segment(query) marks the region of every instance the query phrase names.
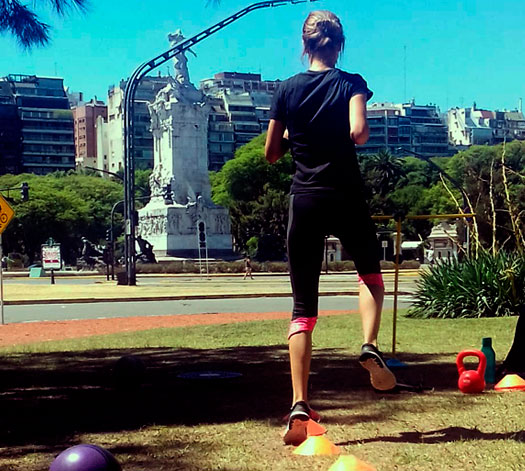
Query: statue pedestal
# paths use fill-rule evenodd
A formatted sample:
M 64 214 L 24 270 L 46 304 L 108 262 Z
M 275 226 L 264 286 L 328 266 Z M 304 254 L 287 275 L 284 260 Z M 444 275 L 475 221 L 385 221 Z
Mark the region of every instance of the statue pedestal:
M 206 227 L 206 239 L 208 250 L 208 258 L 230 258 L 233 254 L 229 218 L 227 210 L 220 207 L 200 207 L 200 205 L 186 206 L 175 204 L 166 205 L 163 201 L 151 203 L 139 211 L 139 235 L 145 239 L 153 245 L 156 257 L 164 257 L 168 256 L 184 258 L 199 258 L 199 237 L 197 223 L 204 220 Z M 205 250 L 201 249 L 201 258 L 206 256 Z

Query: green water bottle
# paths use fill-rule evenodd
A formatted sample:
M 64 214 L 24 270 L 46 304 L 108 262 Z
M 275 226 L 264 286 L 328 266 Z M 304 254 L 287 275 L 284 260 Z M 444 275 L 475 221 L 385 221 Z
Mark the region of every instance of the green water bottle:
M 487 384 L 495 384 L 496 363 L 495 352 L 492 347 L 492 338 L 488 337 L 482 339 L 482 346 L 481 350 L 484 354 L 486 358 L 487 362 L 486 367 L 484 378 Z

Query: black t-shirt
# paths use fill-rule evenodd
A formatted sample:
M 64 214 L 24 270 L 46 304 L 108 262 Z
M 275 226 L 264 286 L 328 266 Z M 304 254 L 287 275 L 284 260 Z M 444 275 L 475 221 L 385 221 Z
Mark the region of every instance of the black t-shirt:
M 366 81 L 359 74 L 350 74 L 335 68 L 324 71 L 307 71 L 296 75 L 282 82 L 274 95 L 269 118 L 282 122 L 288 130 L 292 156 L 295 164 L 295 173 L 292 181 L 291 194 L 306 193 L 331 192 L 344 193 L 351 192 L 362 186 L 354 143 L 350 138 L 349 103 L 351 96 L 364 93 L 368 101 L 373 93 L 368 89 Z

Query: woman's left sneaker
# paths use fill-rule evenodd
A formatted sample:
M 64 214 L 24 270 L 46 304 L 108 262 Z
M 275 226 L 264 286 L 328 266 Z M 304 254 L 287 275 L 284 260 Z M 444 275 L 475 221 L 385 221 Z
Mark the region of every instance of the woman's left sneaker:
M 375 345 L 367 343 L 362 346 L 359 362 L 361 366 L 369 371 L 371 383 L 374 388 L 381 391 L 385 391 L 392 390 L 396 385 L 396 377 L 388 367 L 385 362 L 382 354 Z
M 291 445 L 298 446 L 306 440 L 307 436 L 307 428 L 310 418 L 310 409 L 307 403 L 303 401 L 298 401 L 293 406 L 290 412 L 287 427 L 283 439 L 285 445 Z

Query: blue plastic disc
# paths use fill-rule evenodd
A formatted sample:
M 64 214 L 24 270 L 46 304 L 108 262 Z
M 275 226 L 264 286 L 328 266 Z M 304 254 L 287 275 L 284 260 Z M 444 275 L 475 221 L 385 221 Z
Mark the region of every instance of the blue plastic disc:
M 395 358 L 391 358 L 386 361 L 387 366 L 390 368 L 404 368 L 408 367 L 408 365 Z
M 236 378 L 242 376 L 242 374 L 237 372 L 223 371 L 195 371 L 182 373 L 176 375 L 180 378 L 189 379 L 201 379 L 205 380 L 218 379 L 225 379 Z

